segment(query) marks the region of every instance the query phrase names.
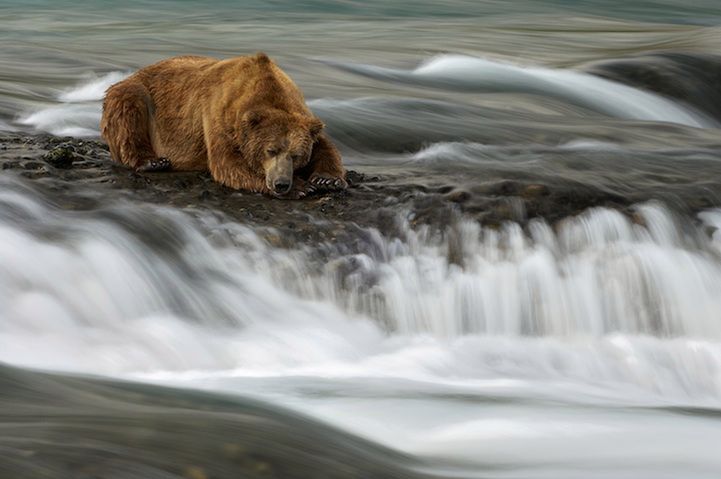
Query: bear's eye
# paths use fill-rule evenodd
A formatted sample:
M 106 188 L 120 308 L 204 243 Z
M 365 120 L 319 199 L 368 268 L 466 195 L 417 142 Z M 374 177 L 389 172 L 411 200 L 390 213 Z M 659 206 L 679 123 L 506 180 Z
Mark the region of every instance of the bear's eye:
M 280 151 L 276 148 L 272 148 L 272 147 L 267 149 L 267 153 L 271 156 L 274 156 L 278 154 L 279 152 Z

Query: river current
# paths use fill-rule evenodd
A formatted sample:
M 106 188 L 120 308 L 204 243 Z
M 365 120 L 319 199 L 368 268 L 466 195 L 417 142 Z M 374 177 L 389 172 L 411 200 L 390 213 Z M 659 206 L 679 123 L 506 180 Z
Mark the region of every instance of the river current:
M 615 209 L 605 202 L 564 218 L 536 218 L 509 197 L 515 220 L 491 225 L 461 210 L 447 223 L 416 222 L 412 206 L 393 211 L 393 228 L 357 227 L 358 242 L 278 246 L 267 240 L 273 228 L 238 222 L 219 211 L 151 204 L 128 195 L 120 199 L 94 198 L 90 208 L 68 207 L 54 197 L 47 183 L 30 181 L 9 172 L 0 176 L 0 352 L 2 477 L 239 477 L 235 466 L 185 442 L 190 434 L 202 445 L 225 440 L 225 460 L 247 447 L 260 447 L 246 477 L 714 478 L 721 474 L 721 153 L 721 59 L 715 56 L 721 35 L 721 10 L 715 2 L 485 2 L 442 2 L 217 2 L 210 6 L 195 2 L 0 2 L 0 130 L 96 138 L 103 90 L 141 66 L 175 54 L 233 55 L 265 50 L 296 80 L 353 170 L 392 173 L 397 182 L 431 187 L 439 179 L 461 185 L 472 194 L 507 178 L 593 189 L 629 206 Z M 104 456 L 102 473 L 84 470 L 82 458 Z M 233 450 L 233 434 L 256 439 Z

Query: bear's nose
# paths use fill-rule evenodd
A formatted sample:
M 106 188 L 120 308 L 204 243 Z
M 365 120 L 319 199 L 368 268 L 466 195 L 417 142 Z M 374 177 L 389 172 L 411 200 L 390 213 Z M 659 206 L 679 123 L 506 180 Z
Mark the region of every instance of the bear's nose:
M 274 189 L 276 193 L 281 194 L 287 193 L 290 189 L 292 184 L 284 180 L 279 180 L 274 183 Z

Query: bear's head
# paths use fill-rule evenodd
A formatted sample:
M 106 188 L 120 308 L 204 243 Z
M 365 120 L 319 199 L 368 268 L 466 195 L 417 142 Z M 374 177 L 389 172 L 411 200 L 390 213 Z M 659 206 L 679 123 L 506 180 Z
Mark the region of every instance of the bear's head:
M 275 195 L 281 196 L 289 192 L 292 188 L 294 172 L 307 165 L 310 160 L 313 146 L 325 125 L 315 117 L 288 113 L 280 110 L 252 110 L 244 113 L 240 120 L 239 130 L 241 154 L 254 172 L 264 175 L 267 188 Z

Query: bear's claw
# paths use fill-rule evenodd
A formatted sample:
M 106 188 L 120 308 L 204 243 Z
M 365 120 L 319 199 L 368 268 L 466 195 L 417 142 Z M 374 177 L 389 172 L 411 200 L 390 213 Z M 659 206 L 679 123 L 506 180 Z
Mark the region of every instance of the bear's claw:
M 152 172 L 169 171 L 172 165 L 169 159 L 165 158 L 156 158 L 158 159 L 148 161 L 143 165 L 137 168 L 137 172 Z
M 333 191 L 342 190 L 346 189 L 348 185 L 344 179 L 333 176 L 328 176 L 319 174 L 315 174 L 311 176 L 309 181 L 317 190 L 322 191 Z

